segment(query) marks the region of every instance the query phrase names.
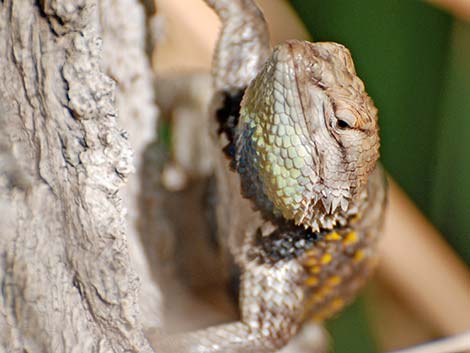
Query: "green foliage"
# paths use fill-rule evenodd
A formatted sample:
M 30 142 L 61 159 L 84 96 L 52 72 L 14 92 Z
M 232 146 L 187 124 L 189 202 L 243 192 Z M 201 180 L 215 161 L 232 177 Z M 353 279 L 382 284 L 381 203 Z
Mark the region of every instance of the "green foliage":
M 431 215 L 434 222 L 446 236 L 448 240 L 460 254 L 468 265 L 470 261 L 470 110 L 470 23 L 456 22 L 453 29 L 452 46 L 443 84 L 442 103 L 440 114 L 441 119 L 436 127 L 437 133 L 437 163 L 434 169 L 433 177 L 432 204 Z

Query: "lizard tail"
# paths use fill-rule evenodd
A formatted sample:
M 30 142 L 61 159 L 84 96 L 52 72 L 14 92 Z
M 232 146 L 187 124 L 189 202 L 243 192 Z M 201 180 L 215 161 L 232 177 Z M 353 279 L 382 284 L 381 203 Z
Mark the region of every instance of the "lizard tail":
M 218 41 L 213 60 L 212 70 L 213 82 L 215 91 L 234 91 L 245 88 L 249 84 L 266 60 L 270 52 L 268 28 L 264 16 L 253 0 L 204 0 L 217 14 L 223 23 L 223 28 Z

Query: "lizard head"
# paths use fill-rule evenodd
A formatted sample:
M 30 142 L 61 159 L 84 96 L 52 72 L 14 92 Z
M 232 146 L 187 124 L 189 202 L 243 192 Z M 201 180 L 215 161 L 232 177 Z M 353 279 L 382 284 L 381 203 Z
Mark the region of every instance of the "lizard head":
M 377 120 L 377 110 L 365 90 L 363 82 L 357 77 L 350 53 L 344 46 L 334 43 L 313 43 L 302 41 L 289 41 L 276 47 L 263 68 L 248 87 L 242 101 L 236 143 L 236 159 L 242 182 L 250 185 L 256 204 L 261 208 L 269 207 L 274 213 L 313 229 L 330 228 L 357 212 L 356 200 L 364 196 L 369 175 L 374 170 L 379 154 L 379 134 Z

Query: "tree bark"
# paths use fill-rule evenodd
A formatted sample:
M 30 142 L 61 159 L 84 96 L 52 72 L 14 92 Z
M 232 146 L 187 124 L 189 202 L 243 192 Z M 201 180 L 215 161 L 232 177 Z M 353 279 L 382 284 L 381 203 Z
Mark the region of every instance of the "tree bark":
M 145 322 L 154 324 L 158 320 L 159 293 L 152 281 L 146 281 L 147 267 L 133 224 L 127 229 L 123 197 L 131 207 L 139 188 L 136 176 L 129 177 L 134 169 L 129 139 L 139 154 L 147 140 L 152 137 L 155 114 L 142 28 L 130 15 L 143 19 L 143 10 L 133 1 L 51 0 L 34 1 L 22 0 L 1 0 L 0 5 L 0 328 L 0 352 L 153 352 L 143 334 L 139 310 L 139 274 L 146 284 L 144 292 L 154 300 L 147 303 Z M 131 131 L 131 137 L 119 126 L 116 105 L 124 118 L 122 123 Z M 138 129 L 149 129 L 147 133 L 132 135 Z M 130 177 L 131 182 L 125 192 L 120 191 Z M 136 217 L 130 212 L 130 220 Z M 105 39 L 104 50 L 101 37 Z

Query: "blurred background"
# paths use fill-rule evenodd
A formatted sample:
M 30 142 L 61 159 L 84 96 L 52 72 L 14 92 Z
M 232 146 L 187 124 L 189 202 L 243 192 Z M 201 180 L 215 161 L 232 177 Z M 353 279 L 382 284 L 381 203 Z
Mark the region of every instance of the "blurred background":
M 437 1 L 433 3 L 414 0 L 360 1 L 336 0 L 301 0 L 283 1 L 265 0 L 259 2 L 271 27 L 273 44 L 289 38 L 312 38 L 316 41 L 335 41 L 346 45 L 351 51 L 358 72 L 379 109 L 382 141 L 381 156 L 386 169 L 425 215 L 437 228 L 466 268 L 463 286 L 466 291 L 466 299 L 470 302 L 470 283 L 468 268 L 470 261 L 470 6 L 466 1 Z M 446 332 L 440 326 L 413 311 L 413 298 L 403 298 L 412 294 L 395 290 L 385 281 L 380 281 L 380 273 L 357 301 L 327 325 L 332 336 L 333 353 L 371 353 L 401 348 L 470 329 L 461 324 Z M 182 1 L 156 0 L 157 14 L 161 14 L 164 33 L 154 56 L 154 65 L 158 75 L 208 70 L 218 27 L 217 19 L 205 6 L 201 0 L 188 0 Z M 419 262 L 420 246 L 418 241 L 412 253 Z M 464 305 L 460 315 L 470 317 L 469 305 Z M 429 268 L 429 276 L 433 277 L 433 268 Z M 446 288 L 442 288 L 442 295 L 446 295 Z M 459 319 L 448 317 L 451 322 Z

